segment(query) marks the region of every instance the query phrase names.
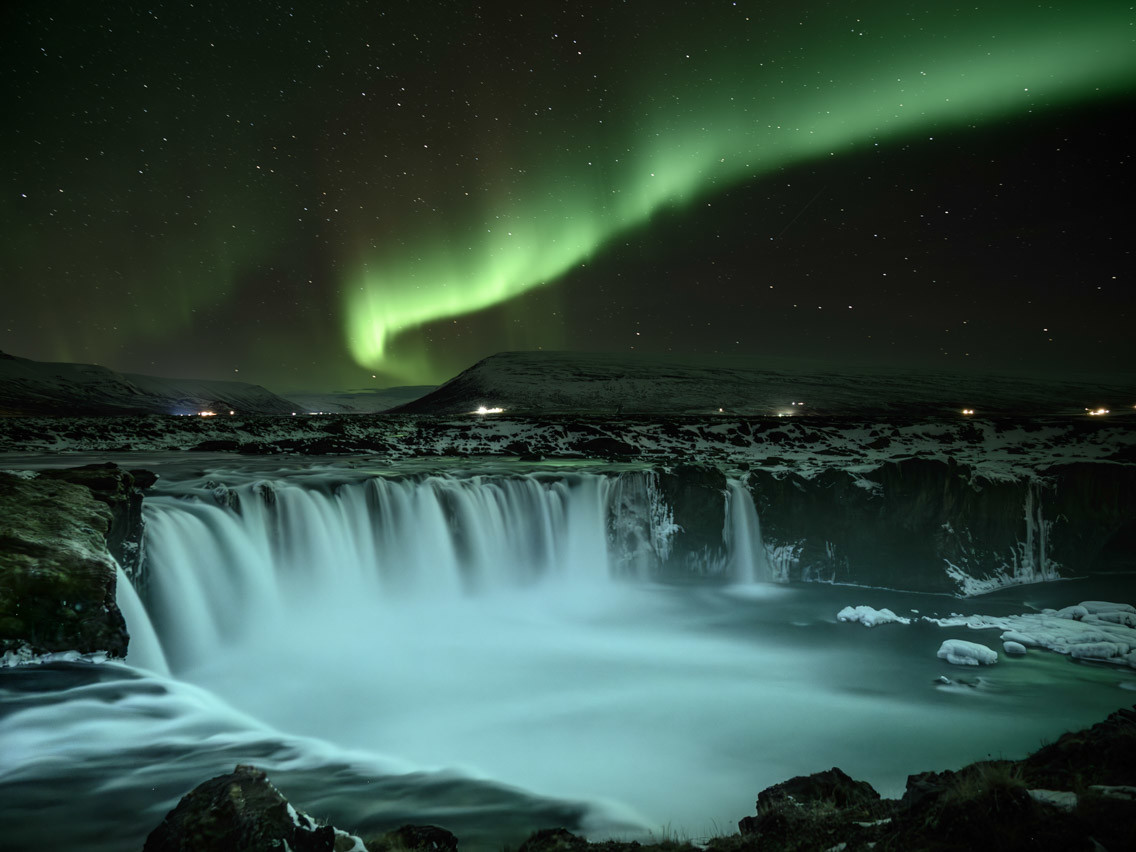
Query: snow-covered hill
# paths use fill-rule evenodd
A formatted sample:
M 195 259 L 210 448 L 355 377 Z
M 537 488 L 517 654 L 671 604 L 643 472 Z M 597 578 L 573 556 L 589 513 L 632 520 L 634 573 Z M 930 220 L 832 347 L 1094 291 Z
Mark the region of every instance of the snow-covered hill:
M 409 403 L 435 390 L 436 386 L 405 386 L 377 389 L 359 389 L 328 393 L 312 391 L 290 393 L 288 398 L 298 404 L 303 412 L 344 413 L 379 413 Z
M 1136 400 L 1136 380 L 1115 384 L 971 374 L 961 375 L 881 369 L 864 372 L 771 367 L 761 361 L 592 353 L 532 351 L 501 353 L 482 360 L 433 392 L 397 409 L 409 413 L 453 415 L 481 408 L 503 408 L 508 414 L 680 414 L 809 415 L 919 417 L 957 414 L 963 409 L 973 409 L 980 415 L 1024 415 L 1083 414 L 1085 409 L 1101 407 L 1132 411 Z
M 85 364 L 39 362 L 0 353 L 0 414 L 19 415 L 47 414 L 53 415 L 188 414 L 209 410 L 238 411 L 244 414 L 290 414 L 298 409 L 296 404 L 272 393 L 260 386 L 241 382 L 173 379 L 117 372 L 101 366 Z

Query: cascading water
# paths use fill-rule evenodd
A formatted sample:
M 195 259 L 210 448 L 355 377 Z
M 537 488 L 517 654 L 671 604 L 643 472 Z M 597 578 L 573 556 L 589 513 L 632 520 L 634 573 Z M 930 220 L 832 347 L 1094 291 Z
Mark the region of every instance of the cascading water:
M 615 562 L 609 554 L 608 528 L 650 527 L 650 511 L 631 517 L 637 507 L 623 505 L 619 518 L 609 519 L 609 497 L 618 479 L 597 475 L 560 475 L 552 479 L 537 476 L 397 479 L 373 478 L 361 481 L 296 485 L 285 482 L 251 482 L 235 488 L 218 487 L 205 496 L 160 496 L 146 502 L 147 561 L 152 566 L 149 609 L 174 668 L 205 662 L 251 632 L 289 631 L 296 620 L 321 608 L 328 619 L 369 606 L 376 612 L 426 599 L 434 606 L 471 595 L 547 582 L 576 589 L 610 581 Z M 648 541 L 658 536 L 645 529 L 640 536 Z
M 19 688 L 0 691 L 0 816 L 13 849 L 41 848 L 40 824 L 18 818 L 34 810 L 72 849 L 134 849 L 187 789 L 244 761 L 260 764 L 295 803 L 346 828 L 375 833 L 412 821 L 447 825 L 472 849 L 496 849 L 549 825 L 592 826 L 600 837 L 664 823 L 695 837 L 722 832 L 751 809 L 756 792 L 787 777 L 837 766 L 895 796 L 909 772 L 952 766 L 993 753 L 1023 754 L 1043 738 L 1093 721 L 1118 705 L 1117 674 L 1040 654 L 996 668 L 973 687 L 939 688 L 941 628 L 917 622 L 869 630 L 836 622 L 834 614 L 850 602 L 944 614 L 959 606 L 953 599 L 844 587 L 761 583 L 778 564 L 765 556 L 757 514 L 742 482 L 730 482 L 720 508 L 721 547 L 708 544 L 718 532 L 697 530 L 699 558 L 688 559 L 684 515 L 666 504 L 654 472 L 478 467 L 374 472 L 312 463 L 265 473 L 269 460 L 202 473 L 180 459 L 147 497 L 143 608 L 121 576 L 119 599 L 132 635 L 129 666 L 65 664 L 10 675 Z M 685 582 L 675 566 L 724 571 L 713 583 Z

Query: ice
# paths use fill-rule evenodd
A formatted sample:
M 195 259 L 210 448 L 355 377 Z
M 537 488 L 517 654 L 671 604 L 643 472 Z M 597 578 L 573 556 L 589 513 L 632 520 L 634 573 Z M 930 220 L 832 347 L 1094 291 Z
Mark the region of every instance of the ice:
M 1026 647 L 1040 647 L 1079 659 L 1088 659 L 1136 667 L 1136 615 L 1129 604 L 1094 601 L 1085 601 L 1078 604 L 1036 613 L 1006 616 L 952 616 L 948 618 L 924 618 L 945 627 L 965 626 L 974 629 L 1001 629 L 1000 639 L 1005 643 L 1016 643 Z
M 1136 614 L 1136 608 L 1129 604 L 1121 603 L 1098 601 L 1083 601 L 1078 605 L 1091 614 L 1098 615 L 1104 613 L 1120 612 Z
M 1007 655 L 1020 656 L 1027 654 L 1027 648 L 1022 644 L 1016 641 L 1008 640 L 1003 642 L 1003 647 L 1004 651 Z
M 974 666 L 995 664 L 998 659 L 998 654 L 987 646 L 963 640 L 956 640 L 952 639 L 943 642 L 937 654 L 938 657 L 952 664 Z
M 896 615 L 891 609 L 884 608 L 877 610 L 869 606 L 862 605 L 860 606 L 845 606 L 837 615 L 837 619 L 842 622 L 858 622 L 867 627 L 873 627 L 883 624 L 891 623 L 910 624 L 912 619 Z

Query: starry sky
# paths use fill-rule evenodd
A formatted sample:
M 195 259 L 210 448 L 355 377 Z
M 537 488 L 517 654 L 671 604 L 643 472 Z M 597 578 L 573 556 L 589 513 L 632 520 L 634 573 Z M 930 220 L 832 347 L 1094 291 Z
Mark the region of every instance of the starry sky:
M 1133 371 L 1132 165 L 1130 120 L 1136 97 L 1136 10 L 1117 0 L 930 2 L 602 2 L 551 4 L 432 2 L 15 2 L 0 10 L 0 97 L 4 97 L 0 349 L 26 358 L 99 363 L 122 371 L 257 382 L 279 392 L 437 383 L 495 351 L 539 348 L 813 359 L 817 363 L 1112 375 Z

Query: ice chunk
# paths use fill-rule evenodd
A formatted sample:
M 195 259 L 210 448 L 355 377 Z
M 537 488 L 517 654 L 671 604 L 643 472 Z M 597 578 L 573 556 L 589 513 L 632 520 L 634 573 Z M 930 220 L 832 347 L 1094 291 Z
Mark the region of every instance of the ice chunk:
M 1089 613 L 1096 614 L 1115 612 L 1119 612 L 1136 613 L 1136 607 L 1129 604 L 1103 601 L 1083 601 L 1079 605 Z
M 995 664 L 998 659 L 997 653 L 988 647 L 980 644 L 961 640 L 946 640 L 942 644 L 937 654 L 939 658 L 944 659 L 949 663 L 957 665 L 968 665 L 973 666 Z
M 1016 641 L 1009 640 L 1011 641 L 1004 641 L 1003 646 L 1004 652 L 1008 655 L 1019 656 L 1024 655 L 1028 652 L 1026 646 Z
M 1065 607 L 1052 613 L 1046 612 L 1061 618 L 1079 620 L 1091 613 L 1085 607 L 1078 605 L 1074 605 Z
M 868 627 L 872 627 L 882 624 L 891 623 L 910 624 L 911 619 L 899 616 L 889 609 L 885 608 L 878 610 L 868 606 L 861 605 L 856 607 L 846 606 L 837 615 L 838 620 L 842 622 L 859 622 Z
M 1100 641 L 1096 642 L 1088 642 L 1072 645 L 1069 650 L 1070 656 L 1081 659 L 1108 660 L 1120 657 L 1124 657 L 1128 650 L 1128 646 L 1114 642 Z

